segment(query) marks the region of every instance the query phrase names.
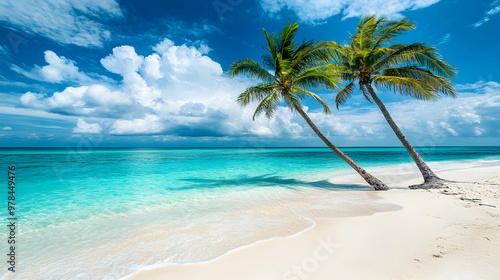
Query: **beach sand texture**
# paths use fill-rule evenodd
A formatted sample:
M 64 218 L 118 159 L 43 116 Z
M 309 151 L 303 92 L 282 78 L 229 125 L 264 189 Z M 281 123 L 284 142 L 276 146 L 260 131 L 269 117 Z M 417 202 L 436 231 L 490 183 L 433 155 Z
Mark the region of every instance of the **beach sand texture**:
M 500 166 L 441 171 L 440 177 L 463 182 L 449 184 L 448 189 L 412 190 L 401 188 L 375 193 L 380 202 L 402 205 L 402 210 L 378 213 L 370 216 L 313 219 L 315 225 L 291 236 L 268 239 L 239 248 L 207 262 L 187 264 L 158 266 L 145 269 L 124 279 L 130 280 L 143 279 L 281 279 L 286 280 L 325 279 L 499 279 L 500 275 Z M 419 182 L 418 174 L 410 174 L 397 182 L 391 181 L 392 185 L 405 186 Z M 357 178 L 346 179 L 352 183 Z

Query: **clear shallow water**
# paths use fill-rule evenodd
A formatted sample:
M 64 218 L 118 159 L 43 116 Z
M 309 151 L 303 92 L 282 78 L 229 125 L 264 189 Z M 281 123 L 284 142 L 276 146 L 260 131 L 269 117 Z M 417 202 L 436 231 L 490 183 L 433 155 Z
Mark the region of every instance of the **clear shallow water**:
M 305 227 L 309 222 L 301 217 L 348 215 L 361 209 L 369 214 L 390 209 L 366 197 L 353 196 L 345 190 L 370 190 L 362 185 L 334 185 L 328 180 L 354 173 L 349 167 L 326 148 L 270 148 L 266 149 L 41 149 L 0 149 L 0 166 L 16 165 L 16 201 L 20 227 L 18 231 L 19 279 L 118 279 L 145 265 L 166 262 L 186 262 L 207 260 L 238 246 L 271 236 L 270 232 L 281 231 L 286 234 Z M 443 169 L 459 165 L 463 167 L 492 163 L 500 161 L 500 147 L 441 147 L 419 149 L 420 155 L 436 168 Z M 345 152 L 369 171 L 415 169 L 404 148 L 343 148 Z M 1 231 L 2 240 L 6 240 L 6 231 Z M 6 202 L 6 191 L 0 196 Z M 7 250 L 4 241 L 2 253 Z

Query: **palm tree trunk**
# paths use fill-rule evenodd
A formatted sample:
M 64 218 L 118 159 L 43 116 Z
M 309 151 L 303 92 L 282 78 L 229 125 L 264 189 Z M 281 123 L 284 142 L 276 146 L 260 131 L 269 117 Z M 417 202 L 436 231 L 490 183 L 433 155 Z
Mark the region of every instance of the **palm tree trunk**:
M 380 109 L 383 115 L 396 135 L 408 152 L 416 164 L 420 171 L 424 179 L 424 184 L 435 183 L 442 180 L 430 169 L 420 156 L 415 149 L 406 138 L 401 131 L 392 118 L 385 106 L 378 97 L 370 84 L 365 84 L 366 88 L 367 88 L 370 95 Z M 425 187 L 422 184 L 421 187 Z
M 300 115 L 305 119 L 308 124 L 324 143 L 334 152 L 354 169 L 370 186 L 376 190 L 388 190 L 387 185 L 377 178 L 370 174 L 340 150 L 327 139 L 319 129 L 312 121 L 306 113 L 300 108 L 296 108 Z

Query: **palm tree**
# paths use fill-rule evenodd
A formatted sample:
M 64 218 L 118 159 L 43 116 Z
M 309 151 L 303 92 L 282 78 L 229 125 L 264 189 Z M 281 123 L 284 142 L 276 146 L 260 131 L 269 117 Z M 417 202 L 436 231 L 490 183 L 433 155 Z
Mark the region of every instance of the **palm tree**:
M 246 106 L 253 102 L 259 103 L 253 116 L 253 120 L 263 112 L 269 119 L 274 116 L 280 103 L 284 102 L 292 112 L 299 113 L 313 130 L 327 146 L 360 174 L 370 186 L 377 190 L 385 190 L 389 188 L 381 181 L 367 172 L 328 140 L 308 116 L 300 102 L 306 97 L 310 97 L 319 102 L 327 114 L 331 114 L 330 109 L 320 97 L 307 89 L 317 88 L 334 89 L 339 81 L 337 73 L 328 70 L 328 63 L 329 58 L 328 53 L 325 49 L 325 44 L 312 41 L 305 41 L 298 46 L 294 39 L 299 24 L 286 24 L 280 34 L 269 34 L 263 29 L 267 42 L 269 53 L 262 56 L 264 66 L 273 71 L 274 75 L 251 59 L 238 59 L 229 67 L 229 76 L 233 77 L 240 74 L 245 74 L 260 81 L 259 85 L 250 87 L 240 94 L 236 101 L 242 106 Z
M 410 188 L 430 188 L 441 187 L 445 181 L 437 176 L 427 165 L 403 134 L 392 118 L 388 111 L 375 92 L 372 84 L 378 89 L 390 90 L 400 94 L 423 100 L 433 100 L 443 95 L 455 96 L 454 90 L 450 84 L 450 80 L 456 76 L 456 71 L 438 55 L 437 49 L 427 44 L 418 43 L 410 44 L 394 44 L 395 37 L 415 28 L 414 24 L 407 19 L 397 20 L 391 20 L 373 15 L 369 15 L 362 18 L 357 28 L 356 34 L 350 37 L 350 42 L 342 46 L 336 42 L 330 42 L 332 59 L 343 80 L 348 83 L 338 93 L 335 100 L 337 108 L 348 100 L 351 96 L 357 84 L 366 99 L 371 102 L 375 101 L 383 115 L 398 138 L 416 163 L 424 179 L 424 183 Z

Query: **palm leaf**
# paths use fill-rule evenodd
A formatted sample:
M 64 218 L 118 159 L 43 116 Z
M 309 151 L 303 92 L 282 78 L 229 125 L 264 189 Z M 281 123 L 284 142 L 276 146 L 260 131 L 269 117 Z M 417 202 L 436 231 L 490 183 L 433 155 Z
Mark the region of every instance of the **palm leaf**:
M 274 92 L 263 99 L 257 107 L 253 116 L 253 120 L 255 120 L 260 114 L 264 112 L 266 116 L 266 117 L 270 118 L 274 117 L 274 115 L 277 109 L 277 107 L 279 103 L 279 96 L 277 92 Z
M 275 83 L 270 83 L 266 84 L 263 84 L 255 86 L 248 88 L 242 93 L 238 96 L 237 101 L 240 105 L 245 106 L 253 102 L 260 102 L 270 95 L 275 91 Z
M 274 81 L 274 77 L 268 71 L 263 68 L 257 63 L 251 59 L 247 58 L 248 59 L 237 59 L 230 67 L 228 71 L 230 78 L 240 74 L 245 74 L 260 81 L 264 82 L 269 83 Z
M 411 78 L 420 80 L 424 81 L 429 84 L 437 95 L 441 94 L 445 95 L 449 95 L 455 97 L 455 92 L 450 83 L 449 80 L 440 76 L 436 75 L 429 70 L 417 67 L 418 66 L 408 66 L 410 67 L 389 68 L 383 70 L 382 75 L 386 76 L 390 76 L 406 78 Z
M 293 89 L 292 87 L 292 92 L 297 92 L 302 94 L 306 96 L 312 97 L 314 99 L 319 103 L 322 105 L 324 113 L 329 115 L 332 113 L 329 107 L 318 95 L 314 93 L 303 89 L 299 87 L 294 87 Z
M 390 20 L 392 21 L 386 21 L 380 25 L 380 30 L 377 31 L 377 40 L 372 47 L 372 52 L 380 47 L 381 47 L 388 42 L 392 42 L 392 39 L 399 35 L 400 35 L 410 30 L 415 28 L 415 24 L 411 22 L 406 18 L 399 21 Z
M 432 87 L 426 82 L 422 80 L 407 77 L 403 77 L 387 76 L 380 75 L 373 77 L 373 81 L 377 88 L 380 88 L 394 91 L 394 93 L 399 93 L 403 95 L 407 95 L 416 98 L 424 100 L 433 100 L 437 98 L 437 96 L 434 92 Z
M 345 86 L 337 93 L 335 101 L 337 109 L 349 99 L 352 95 L 354 91 L 355 85 L 354 87 L 354 82 L 351 82 Z
M 264 68 L 250 59 L 236 60 L 229 69 L 229 76 L 233 77 L 240 74 L 246 74 L 260 81 L 259 85 L 250 87 L 238 96 L 237 101 L 241 106 L 246 106 L 253 102 L 259 102 L 253 116 L 254 119 L 264 112 L 269 119 L 274 116 L 281 101 L 285 102 L 292 111 L 302 107 L 299 102 L 308 96 L 320 103 L 326 113 L 332 113 L 325 102 L 316 94 L 308 90 L 315 89 L 336 89 L 341 72 L 336 69 L 336 65 L 328 63 L 330 59 L 329 43 L 320 43 L 305 39 L 300 45 L 295 42 L 295 35 L 299 25 L 295 24 L 287 24 L 279 34 L 269 34 L 263 29 L 267 44 L 268 53 L 262 56 Z M 274 70 L 274 75 L 264 69 Z

